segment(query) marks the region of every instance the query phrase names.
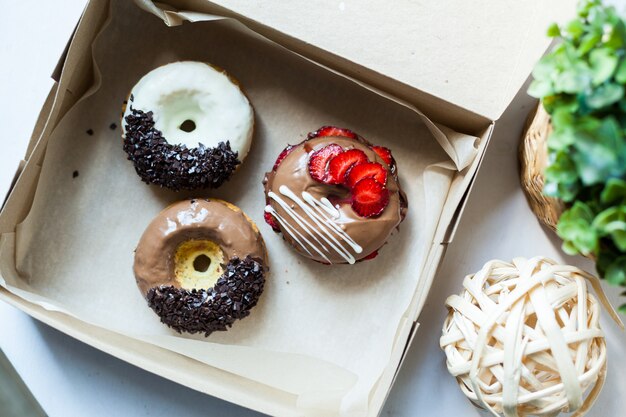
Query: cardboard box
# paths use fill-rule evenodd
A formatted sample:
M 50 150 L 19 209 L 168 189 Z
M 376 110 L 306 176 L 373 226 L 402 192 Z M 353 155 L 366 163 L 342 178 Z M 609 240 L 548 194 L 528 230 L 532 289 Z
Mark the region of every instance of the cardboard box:
M 455 2 L 441 2 L 424 5 L 405 0 L 392 3 L 375 1 L 360 5 L 342 2 L 332 5 L 319 1 L 276 2 L 270 6 L 261 3 L 223 0 L 213 2 L 188 0 L 156 5 L 149 1 L 137 1 L 140 6 L 158 16 L 170 25 L 178 25 L 184 20 L 207 20 L 206 13 L 234 18 L 264 37 L 320 65 L 320 71 L 332 71 L 403 106 L 416 108 L 450 136 L 456 131 L 479 138 L 478 155 L 459 173 L 454 185 L 455 192 L 446 199 L 422 272 L 416 277 L 417 286 L 397 334 L 387 365 L 370 392 L 366 415 L 374 416 L 379 413 L 404 356 L 418 328 L 418 316 L 448 243 L 452 241 L 467 196 L 487 145 L 494 124 L 527 76 L 532 66 L 548 44 L 543 31 L 550 21 L 568 13 L 565 2 L 527 3 L 508 1 L 495 4 L 459 4 Z M 188 356 L 90 324 L 65 313 L 48 309 L 24 299 L 17 290 L 9 291 L 0 287 L 0 297 L 38 319 L 84 342 L 147 370 L 203 392 L 270 414 L 279 415 L 314 415 L 312 410 L 303 411 L 296 395 L 197 361 Z M 39 175 L 46 156 L 47 141 L 67 113 L 97 80 L 90 53 L 93 42 L 110 17 L 110 3 L 105 0 L 92 0 L 86 8 L 70 44 L 55 73 L 56 83 L 42 110 L 15 185 L 0 215 L 0 237 L 4 235 L 4 256 L 11 255 L 7 248 L 9 237 L 29 214 L 40 179 Z

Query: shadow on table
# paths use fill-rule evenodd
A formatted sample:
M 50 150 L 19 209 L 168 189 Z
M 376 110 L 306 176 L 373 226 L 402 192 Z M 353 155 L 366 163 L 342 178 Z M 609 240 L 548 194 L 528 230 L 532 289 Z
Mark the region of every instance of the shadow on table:
M 24 383 L 2 351 L 0 349 L 0 415 L 4 417 L 46 417 L 45 413 L 28 388 Z
M 33 320 L 55 361 L 65 371 L 68 381 L 82 384 L 80 404 L 84 404 L 91 417 L 119 415 L 116 411 L 141 410 L 141 415 L 176 415 L 188 417 L 230 416 L 245 417 L 259 417 L 264 415 L 188 388 L 138 368 L 70 337 L 40 322 Z

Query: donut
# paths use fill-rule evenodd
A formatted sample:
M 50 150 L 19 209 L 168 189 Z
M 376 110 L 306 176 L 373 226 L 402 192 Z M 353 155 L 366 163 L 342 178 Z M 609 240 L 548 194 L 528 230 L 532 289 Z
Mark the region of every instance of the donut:
M 132 89 L 122 109 L 122 128 L 123 148 L 141 179 L 148 184 L 154 184 L 177 191 L 183 189 L 217 188 L 227 181 L 248 153 L 252 141 L 254 118 L 252 107 L 236 81 L 222 70 L 202 62 L 184 61 L 171 63 L 157 68 L 144 75 Z
M 213 332 L 226 330 L 237 320 L 248 316 L 262 294 L 268 267 L 267 253 L 263 239 L 256 225 L 237 207 L 222 200 L 210 199 L 191 199 L 174 203 L 159 213 L 146 228 L 136 248 L 134 258 L 134 275 L 139 289 L 148 302 L 148 306 L 160 317 L 161 322 L 178 332 L 203 333 L 207 336 Z
M 408 205 L 406 197 L 399 184 L 397 165 L 389 149 L 371 144 L 351 130 L 332 126 L 325 126 L 309 134 L 304 141 L 296 145 L 288 145 L 279 155 L 271 171 L 267 172 L 263 181 L 265 192 L 265 221 L 303 256 L 325 264 L 352 264 L 356 262 L 375 258 L 379 250 L 406 216 Z

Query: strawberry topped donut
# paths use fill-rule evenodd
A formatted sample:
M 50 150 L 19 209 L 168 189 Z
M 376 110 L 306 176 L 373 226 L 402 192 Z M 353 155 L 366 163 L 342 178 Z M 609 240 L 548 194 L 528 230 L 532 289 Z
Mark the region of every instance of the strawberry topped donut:
M 275 232 L 282 233 L 285 239 L 302 255 L 316 261 L 327 264 L 347 263 L 352 264 L 358 261 L 372 259 L 405 217 L 408 205 L 406 197 L 399 184 L 396 164 L 389 148 L 372 145 L 363 138 L 350 130 L 331 126 L 325 126 L 308 135 L 306 140 L 296 145 L 289 145 L 279 155 L 271 171 L 266 174 L 263 181 L 266 196 L 265 219 Z

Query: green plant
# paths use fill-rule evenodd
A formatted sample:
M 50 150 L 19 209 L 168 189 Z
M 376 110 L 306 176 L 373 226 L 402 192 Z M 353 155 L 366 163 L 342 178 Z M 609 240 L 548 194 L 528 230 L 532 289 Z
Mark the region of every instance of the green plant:
M 600 0 L 586 0 L 579 4 L 577 18 L 562 27 L 554 24 L 548 29 L 548 36 L 561 39 L 560 43 L 538 62 L 533 72 L 534 79 L 529 88 L 529 94 L 542 100 L 543 105 L 550 115 L 553 131 L 548 140 L 549 164 L 545 172 L 544 194 L 562 199 L 568 207 L 559 220 L 556 233 L 563 239 L 563 250 L 571 255 L 579 253 L 594 257 L 599 274 L 613 285 L 626 286 L 626 24 L 613 7 L 604 6 Z M 619 308 L 626 314 L 626 304 Z

